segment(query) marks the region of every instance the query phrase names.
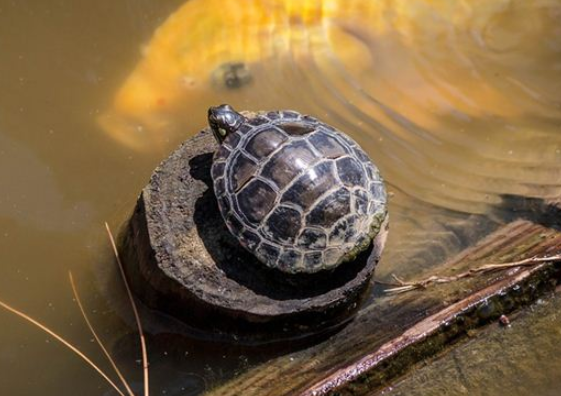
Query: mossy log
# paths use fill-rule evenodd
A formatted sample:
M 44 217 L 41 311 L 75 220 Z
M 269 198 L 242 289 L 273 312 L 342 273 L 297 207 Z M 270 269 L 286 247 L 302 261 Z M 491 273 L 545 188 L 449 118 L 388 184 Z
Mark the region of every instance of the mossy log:
M 183 320 L 190 325 L 219 337 L 234 338 L 238 341 L 256 343 L 296 337 L 300 338 L 334 330 L 345 323 L 355 312 L 370 286 L 370 281 L 385 241 L 387 222 L 368 249 L 360 254 L 353 262 L 345 263 L 333 270 L 310 274 L 286 274 L 266 267 L 245 250 L 228 230 L 220 214 L 212 187 L 210 172 L 213 154 L 217 146 L 212 133 L 207 129 L 185 142 L 155 170 L 148 184 L 139 197 L 136 208 L 123 234 L 121 248 L 127 274 L 138 297 L 149 306 Z
M 418 362 L 433 356 L 463 337 L 472 329 L 498 319 L 502 315 L 535 301 L 540 296 L 557 286 L 561 270 L 557 263 L 545 263 L 529 268 L 519 268 L 483 275 L 408 293 L 379 297 L 365 306 L 350 325 L 326 341 L 311 348 L 274 359 L 256 367 L 212 390 L 208 395 L 328 395 L 364 395 L 373 393 L 410 369 Z M 555 228 L 520 219 L 500 227 L 472 246 L 439 264 L 414 274 L 416 278 L 438 275 L 449 276 L 484 264 L 508 262 L 530 257 L 558 254 L 561 249 L 561 234 Z M 474 222 L 465 221 L 463 226 L 477 228 L 478 220 Z M 377 295 L 381 294 L 381 290 L 374 290 Z

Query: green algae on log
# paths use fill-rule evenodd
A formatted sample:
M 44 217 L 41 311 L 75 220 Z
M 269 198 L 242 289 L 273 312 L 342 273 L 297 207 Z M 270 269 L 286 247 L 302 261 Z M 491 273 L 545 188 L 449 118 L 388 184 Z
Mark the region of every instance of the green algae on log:
M 425 290 L 381 297 L 373 304 L 366 305 L 351 324 L 324 343 L 262 364 L 211 391 L 209 395 L 314 395 L 360 395 L 371 394 L 410 369 L 418 362 L 432 356 L 466 335 L 469 330 L 480 326 L 533 301 L 545 292 L 556 287 L 560 273 L 559 265 L 546 263 L 530 268 L 520 268 L 468 278 L 451 284 L 445 284 Z M 517 220 L 498 229 L 482 239 L 476 244 L 436 267 L 430 268 L 430 274 L 449 275 L 488 263 L 512 262 L 526 257 L 552 255 L 561 250 L 561 234 L 554 229 L 524 220 Z M 427 274 L 416 274 L 421 278 Z
M 250 343 L 269 342 L 276 339 L 299 338 L 335 330 L 351 318 L 369 289 L 371 278 L 383 247 L 387 230 L 387 220 L 373 243 L 352 262 L 346 263 L 330 271 L 323 271 L 313 274 L 285 274 L 275 269 L 267 268 L 241 246 L 237 240 L 228 230 L 219 212 L 213 190 L 210 169 L 216 144 L 213 134 L 207 129 L 185 142 L 155 170 L 148 185 L 143 189 L 134 212 L 122 236 L 120 245 L 126 271 L 136 295 L 149 306 L 174 316 L 201 330 L 211 332 L 216 336 Z
M 511 324 L 506 326 L 492 325 L 470 333 L 470 337 L 458 345 L 450 352 L 436 358 L 428 364 L 420 364 L 403 377 L 379 393 L 390 396 L 457 395 L 484 394 L 488 396 L 521 395 L 557 395 L 560 382 L 561 354 L 559 354 L 559 329 L 561 329 L 561 291 L 558 287 L 555 292 L 547 294 L 525 309 L 510 316 Z

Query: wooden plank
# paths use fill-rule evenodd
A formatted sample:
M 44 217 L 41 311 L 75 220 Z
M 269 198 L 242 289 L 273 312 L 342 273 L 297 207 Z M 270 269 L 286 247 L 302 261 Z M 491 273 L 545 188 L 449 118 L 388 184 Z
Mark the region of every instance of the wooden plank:
M 547 264 L 543 264 L 536 267 L 520 271 L 484 289 L 472 294 L 413 325 L 403 333 L 357 361 L 329 375 L 324 379 L 314 384 L 304 391 L 302 395 L 311 396 L 327 394 L 335 390 L 339 390 L 338 394 L 359 394 L 366 393 L 383 384 L 381 379 L 388 380 L 407 370 L 408 366 L 416 362 L 421 358 L 434 354 L 469 330 L 511 311 L 506 305 L 511 304 L 512 308 L 518 307 L 527 302 L 528 298 L 534 299 L 535 295 L 530 296 L 526 293 L 514 293 L 522 288 L 526 290 L 532 289 L 532 294 L 539 290 L 548 289 L 550 275 L 560 273 Z M 411 353 L 416 353 L 418 357 L 412 358 Z M 423 354 L 417 354 L 421 349 Z
M 427 361 L 420 362 L 404 376 L 378 392 L 370 393 L 391 396 L 462 395 L 481 395 L 492 396 L 515 395 L 559 395 L 561 358 L 559 351 L 559 329 L 561 329 L 561 290 L 557 287 L 556 292 L 548 293 L 539 299 L 529 307 L 509 316 L 511 324 L 507 326 L 493 324 L 471 332 L 468 338 L 457 344 L 447 352 Z
M 375 389 L 404 372 L 416 362 L 432 355 L 463 335 L 470 328 L 481 325 L 533 300 L 542 292 L 554 287 L 559 272 L 556 266 L 546 264 L 529 269 L 513 270 L 470 278 L 451 284 L 446 284 L 423 291 L 416 291 L 400 295 L 381 295 L 379 286 L 374 292 L 375 297 L 359 313 L 353 322 L 340 332 L 326 341 L 310 348 L 274 359 L 256 367 L 212 390 L 209 395 L 283 395 L 364 394 Z M 554 229 L 525 220 L 516 220 L 500 228 L 477 243 L 436 266 L 428 266 L 419 271 L 410 268 L 410 275 L 417 278 L 429 275 L 452 275 L 483 264 L 507 262 L 538 255 L 551 255 L 561 250 L 561 234 Z M 476 229 L 482 218 L 474 218 L 469 229 Z M 455 232 L 448 237 L 462 239 Z M 392 254 L 396 257 L 398 249 L 393 249 Z

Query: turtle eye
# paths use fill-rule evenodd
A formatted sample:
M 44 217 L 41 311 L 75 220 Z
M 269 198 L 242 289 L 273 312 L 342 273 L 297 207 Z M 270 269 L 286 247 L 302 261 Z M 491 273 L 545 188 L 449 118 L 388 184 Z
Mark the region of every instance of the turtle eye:
M 253 80 L 249 69 L 245 63 L 241 62 L 227 62 L 218 66 L 212 73 L 211 79 L 214 86 L 220 89 L 238 89 L 248 84 Z
M 227 133 L 225 129 L 221 128 L 219 128 L 219 134 L 223 137 L 225 137 Z

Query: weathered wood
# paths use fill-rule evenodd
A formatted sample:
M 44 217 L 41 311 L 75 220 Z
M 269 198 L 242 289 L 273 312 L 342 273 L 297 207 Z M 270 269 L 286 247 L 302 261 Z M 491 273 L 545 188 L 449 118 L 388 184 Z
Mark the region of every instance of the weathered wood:
M 140 197 L 122 239 L 121 248 L 127 272 L 135 292 L 147 305 L 182 319 L 191 325 L 219 336 L 249 342 L 271 341 L 277 339 L 315 335 L 319 332 L 331 331 L 340 326 L 354 314 L 370 285 L 370 280 L 384 244 L 387 224 L 368 249 L 350 263 L 346 263 L 331 271 L 324 271 L 314 274 L 285 274 L 275 269 L 267 268 L 246 251 L 229 232 L 219 212 L 213 190 L 210 169 L 216 145 L 213 135 L 208 129 L 187 141 L 157 168 Z
M 387 396 L 465 395 L 503 396 L 508 395 L 559 395 L 559 373 L 561 365 L 561 354 L 559 354 L 559 329 L 561 329 L 561 298 L 558 287 L 555 292 L 546 294 L 530 307 L 508 316 L 511 325 L 503 326 L 498 323 L 471 332 L 466 340 L 454 346 L 449 352 L 428 361 L 421 362 L 402 378 L 377 393 Z
M 307 389 L 303 394 L 307 396 L 326 394 L 338 389 L 338 394 L 362 394 L 370 392 L 383 383 L 379 380 L 384 378 L 388 380 L 405 371 L 421 357 L 427 358 L 441 350 L 445 346 L 470 330 L 497 318 L 501 315 L 510 313 L 513 308 L 525 305 L 529 299 L 534 300 L 537 292 L 552 289 L 550 279 L 552 274 L 559 275 L 559 270 L 544 264 L 533 268 L 522 270 L 482 290 L 476 292 L 413 325 L 400 335 L 348 366 L 338 370 Z M 411 357 L 416 354 L 416 358 Z
M 403 373 L 418 361 L 431 356 L 462 336 L 470 329 L 479 326 L 534 300 L 542 293 L 555 287 L 559 274 L 559 267 L 551 264 L 543 264 L 530 269 L 516 269 L 466 279 L 456 283 L 437 286 L 425 291 L 415 291 L 400 295 L 384 296 L 362 309 L 351 324 L 323 344 L 272 360 L 249 371 L 213 390 L 209 395 L 279 395 L 368 394 Z M 523 220 L 516 220 L 487 236 L 474 246 L 467 249 L 441 264 L 426 271 L 430 275 L 450 275 L 487 263 L 507 262 L 537 255 L 555 254 L 561 250 L 561 234 L 554 229 Z M 422 272 L 414 275 L 419 278 L 428 275 Z

